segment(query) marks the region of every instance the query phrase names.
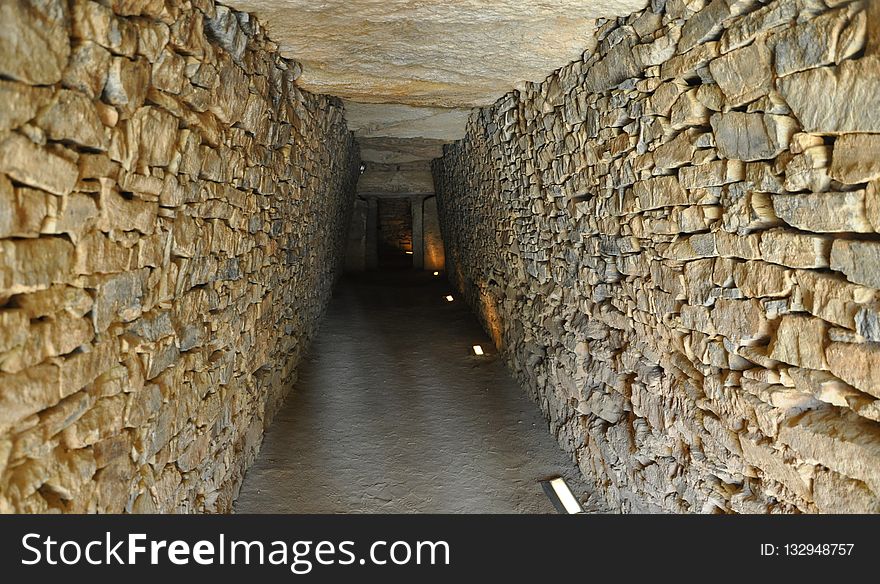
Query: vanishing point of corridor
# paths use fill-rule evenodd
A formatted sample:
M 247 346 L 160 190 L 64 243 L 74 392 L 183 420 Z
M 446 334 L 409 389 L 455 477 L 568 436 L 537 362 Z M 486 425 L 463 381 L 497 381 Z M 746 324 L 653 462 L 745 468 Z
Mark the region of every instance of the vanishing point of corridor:
M 449 284 L 424 272 L 397 271 L 345 277 L 339 284 L 311 351 L 299 367 L 299 379 L 266 433 L 259 457 L 246 475 L 234 511 L 269 513 L 417 512 L 456 513 L 553 513 L 553 508 L 537 481 L 552 476 L 564 475 L 573 492 L 583 500 L 588 488 L 575 466 L 555 443 L 539 410 L 510 377 L 487 337 L 462 301 L 446 302 Z M 487 354 L 479 358 L 472 353 L 473 344 L 480 344 Z

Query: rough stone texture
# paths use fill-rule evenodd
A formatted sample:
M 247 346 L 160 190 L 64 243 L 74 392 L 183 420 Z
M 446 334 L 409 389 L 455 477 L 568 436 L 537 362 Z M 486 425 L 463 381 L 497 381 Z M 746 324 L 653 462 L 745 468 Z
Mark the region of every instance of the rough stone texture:
M 229 511 L 242 477 L 260 446 L 263 431 L 292 382 L 299 359 L 312 337 L 340 265 L 359 162 L 354 138 L 347 129 L 340 100 L 303 92 L 294 81 L 300 65 L 281 57 L 257 20 L 204 1 L 115 2 L 10 0 L 0 3 L 4 24 L 0 39 L 0 328 L 0 512 L 154 512 Z
M 233 0 L 233 6 L 257 13 L 283 51 L 303 63 L 302 86 L 309 90 L 337 95 L 357 102 L 399 104 L 435 107 L 466 107 L 488 105 L 519 82 L 539 80 L 562 63 L 579 57 L 592 41 L 596 17 L 627 13 L 645 6 L 647 0 L 575 0 L 562 3 L 531 0 L 466 0 L 449 3 L 427 3 L 416 0 L 333 0 L 318 2 L 307 0 Z
M 446 148 L 434 167 L 449 277 L 476 312 L 521 383 L 540 404 L 560 444 L 577 459 L 585 475 L 598 481 L 610 506 L 626 511 L 727 512 L 860 512 L 880 509 L 880 238 L 876 154 L 880 104 L 878 58 L 870 32 L 878 29 L 876 2 L 848 2 L 714 0 L 710 2 L 654 2 L 651 9 L 600 26 L 596 52 L 472 115 L 464 139 Z M 634 33 L 645 21 L 654 23 L 648 32 Z M 659 49 L 675 43 L 675 55 Z M 640 64 L 638 54 L 656 57 Z

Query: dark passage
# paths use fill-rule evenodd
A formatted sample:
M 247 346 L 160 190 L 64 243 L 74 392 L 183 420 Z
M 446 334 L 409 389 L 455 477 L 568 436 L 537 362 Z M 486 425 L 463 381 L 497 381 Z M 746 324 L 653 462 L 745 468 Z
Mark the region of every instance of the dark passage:
M 413 267 L 413 230 L 411 201 L 407 198 L 379 198 L 378 203 L 378 264 L 381 269 L 408 269 Z
M 578 497 L 588 492 L 577 469 L 551 438 L 538 408 L 510 378 L 483 331 L 461 301 L 446 302 L 443 297 L 450 293 L 448 284 L 423 272 L 381 272 L 342 279 L 309 356 L 300 366 L 300 379 L 266 434 L 260 457 L 248 472 L 235 508 L 237 512 L 279 513 L 398 512 L 555 512 L 536 481 L 550 475 L 563 474 Z M 489 355 L 481 358 L 473 356 L 470 346 L 480 343 Z

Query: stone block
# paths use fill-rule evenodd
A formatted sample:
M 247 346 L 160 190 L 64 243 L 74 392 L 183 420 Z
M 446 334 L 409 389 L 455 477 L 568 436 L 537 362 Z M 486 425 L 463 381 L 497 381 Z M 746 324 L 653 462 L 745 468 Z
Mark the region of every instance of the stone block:
M 78 176 L 78 170 L 75 164 L 66 159 L 59 156 L 36 144 L 27 138 L 17 133 L 11 133 L 0 140 L 0 172 L 4 172 L 16 181 L 44 190 L 57 195 L 67 195 L 74 189 Z
M 788 149 L 790 139 L 797 130 L 796 122 L 789 117 L 768 114 L 733 112 L 712 115 L 711 122 L 719 151 L 724 158 L 750 162 L 771 159 Z
M 0 6 L 0 19 L 3 23 L 4 33 L 0 38 L 0 75 L 33 85 L 51 85 L 60 81 L 70 52 L 70 44 L 66 24 L 69 14 L 67 3 L 61 0 L 36 1 L 32 0 L 6 0 Z
M 880 54 L 855 60 L 847 60 L 836 66 L 819 68 L 793 74 L 777 80 L 777 86 L 782 96 L 789 105 L 806 132 L 834 135 L 848 133 L 880 133 L 880 69 Z

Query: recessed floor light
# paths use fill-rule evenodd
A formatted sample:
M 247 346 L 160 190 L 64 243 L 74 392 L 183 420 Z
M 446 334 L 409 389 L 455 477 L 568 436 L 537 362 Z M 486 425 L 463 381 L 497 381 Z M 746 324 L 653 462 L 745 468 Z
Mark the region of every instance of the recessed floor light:
M 480 345 L 474 345 L 472 348 L 475 355 L 480 356 L 484 355 L 484 351 Z
M 544 491 L 558 512 L 562 514 L 578 514 L 583 513 L 583 509 L 562 477 L 554 478 L 540 481 Z
M 444 297 L 447 302 L 451 302 L 454 300 L 453 296 L 449 295 L 448 295 Z

